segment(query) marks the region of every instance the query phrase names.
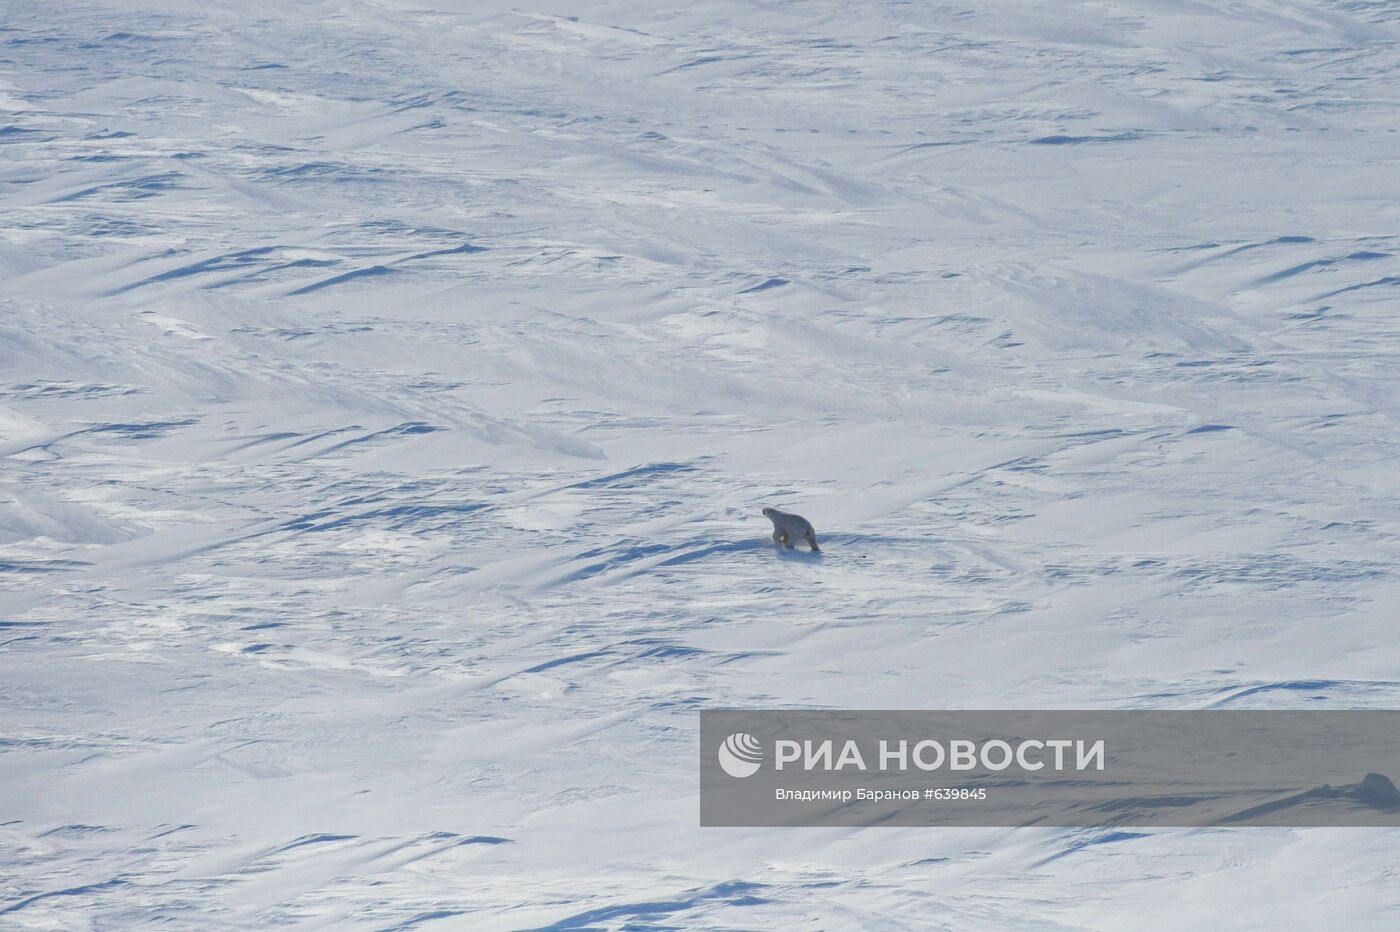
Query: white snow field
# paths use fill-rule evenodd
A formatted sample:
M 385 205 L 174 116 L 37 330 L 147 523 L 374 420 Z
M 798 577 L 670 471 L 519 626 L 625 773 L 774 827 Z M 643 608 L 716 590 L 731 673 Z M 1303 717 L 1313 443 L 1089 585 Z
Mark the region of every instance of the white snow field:
M 0 0 L 0 928 L 880 929 L 1396 928 L 1400 923 L 1400 834 L 1385 830 L 699 829 L 697 714 L 701 708 L 1331 708 L 1400 706 L 1400 5 L 1388 0 L 884 0 L 553 1 L 549 0 Z M 825 553 L 778 551 L 763 506 L 810 517 Z

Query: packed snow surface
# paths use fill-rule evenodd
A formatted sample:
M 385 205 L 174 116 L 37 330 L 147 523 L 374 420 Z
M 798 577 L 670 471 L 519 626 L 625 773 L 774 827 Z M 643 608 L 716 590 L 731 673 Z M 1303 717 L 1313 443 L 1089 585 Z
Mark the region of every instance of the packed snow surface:
M 696 713 L 703 708 L 1338 708 L 1400 705 L 1400 314 L 1400 7 L 1385 0 L 983 0 L 979 2 L 408 0 L 8 0 L 0 20 L 0 927 L 727 928 L 1394 928 L 1400 921 L 1397 833 L 1379 830 L 699 829 Z M 774 548 L 764 506 L 809 517 L 824 553 Z

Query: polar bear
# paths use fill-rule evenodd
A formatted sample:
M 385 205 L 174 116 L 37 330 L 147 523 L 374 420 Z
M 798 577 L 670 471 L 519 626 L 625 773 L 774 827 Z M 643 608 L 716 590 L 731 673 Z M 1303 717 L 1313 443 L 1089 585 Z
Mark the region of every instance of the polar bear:
M 797 540 L 805 540 L 813 552 L 820 552 L 813 527 L 806 519 L 798 515 L 783 512 L 770 508 L 764 508 L 762 514 L 773 522 L 774 530 L 771 539 L 789 549 L 793 549 Z

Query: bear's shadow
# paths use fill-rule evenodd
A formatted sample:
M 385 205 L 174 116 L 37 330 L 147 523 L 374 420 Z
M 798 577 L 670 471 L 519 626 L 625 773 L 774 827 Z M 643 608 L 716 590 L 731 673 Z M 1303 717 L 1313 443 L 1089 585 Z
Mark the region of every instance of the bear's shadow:
M 768 549 L 774 552 L 778 559 L 803 561 L 804 562 L 821 561 L 824 557 L 824 551 L 811 551 L 800 545 L 796 548 L 788 549 L 770 540 L 765 542 Z

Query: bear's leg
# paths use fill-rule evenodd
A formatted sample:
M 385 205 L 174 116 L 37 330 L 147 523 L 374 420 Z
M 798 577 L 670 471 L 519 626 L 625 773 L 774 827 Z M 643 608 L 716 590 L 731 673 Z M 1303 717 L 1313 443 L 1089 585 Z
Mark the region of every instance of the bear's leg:
M 781 531 L 776 528 L 771 536 L 774 543 L 779 544 L 784 543 L 783 535 Z
M 812 552 L 820 552 L 814 533 L 809 532 L 806 537 L 806 541 L 809 545 Z

